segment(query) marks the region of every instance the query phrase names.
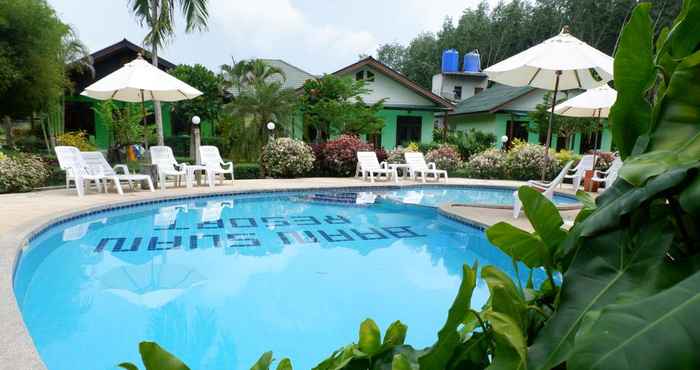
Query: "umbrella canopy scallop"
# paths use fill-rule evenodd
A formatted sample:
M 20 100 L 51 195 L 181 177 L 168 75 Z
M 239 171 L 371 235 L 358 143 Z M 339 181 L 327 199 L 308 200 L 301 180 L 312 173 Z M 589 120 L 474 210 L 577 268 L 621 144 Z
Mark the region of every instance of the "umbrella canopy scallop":
M 170 102 L 192 99 L 201 95 L 201 91 L 179 80 L 149 63 L 139 56 L 134 60 L 126 64 L 121 68 L 87 87 L 81 94 L 99 100 L 106 100 L 111 99 L 128 102 L 139 102 L 152 100 Z
M 602 86 L 589 90 L 556 106 L 553 111 L 559 115 L 574 117 L 598 117 L 607 118 L 611 107 L 615 103 L 618 93 L 607 85 Z
M 601 85 L 613 79 L 613 58 L 569 34 L 566 27 L 560 34 L 522 52 L 493 65 L 484 70 L 491 80 L 511 86 L 530 86 L 547 90 L 555 90 L 556 75 L 560 71 L 559 85 L 556 90 L 581 89 L 590 89 Z

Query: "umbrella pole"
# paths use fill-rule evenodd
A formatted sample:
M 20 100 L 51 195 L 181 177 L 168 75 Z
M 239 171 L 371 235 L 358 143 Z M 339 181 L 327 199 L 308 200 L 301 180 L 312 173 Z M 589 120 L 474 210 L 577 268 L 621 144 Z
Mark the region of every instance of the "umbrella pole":
M 560 77 L 562 73 L 561 71 L 556 71 L 556 76 L 554 93 L 553 98 L 548 125 L 547 133 L 544 152 L 545 157 L 544 166 L 542 169 L 541 181 L 545 181 L 546 173 L 549 163 L 549 148 L 551 140 L 552 130 L 552 126 L 554 114 L 554 109 L 555 109 L 558 90 L 559 87 Z
M 595 168 L 597 159 L 597 155 L 598 147 L 597 149 L 598 143 L 598 132 L 597 130 L 594 134 L 594 148 L 593 165 L 593 169 L 595 172 Z M 601 120 L 602 108 L 598 108 L 598 114 L 596 124 L 596 129 L 599 129 L 601 126 Z
M 146 151 L 148 151 L 148 147 L 147 128 L 147 123 L 145 106 L 144 95 L 144 91 L 140 90 L 141 94 L 142 116 L 144 128 L 144 146 Z

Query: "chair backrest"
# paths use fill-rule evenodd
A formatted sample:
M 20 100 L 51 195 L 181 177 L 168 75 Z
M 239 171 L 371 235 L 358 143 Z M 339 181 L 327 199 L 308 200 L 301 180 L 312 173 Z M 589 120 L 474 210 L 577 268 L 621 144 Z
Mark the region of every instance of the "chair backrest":
M 357 154 L 358 164 L 361 169 L 376 169 L 381 167 L 375 152 L 363 151 L 358 151 Z
M 86 165 L 89 169 L 93 172 L 101 173 L 105 175 L 110 176 L 117 175 L 113 169 L 106 160 L 102 153 L 98 151 L 93 151 L 91 152 L 79 152 Z
M 423 155 L 423 153 L 419 152 L 405 152 L 404 155 L 406 163 L 411 171 L 420 170 L 427 170 L 428 166 Z
M 171 148 L 167 146 L 151 146 L 149 150 L 150 150 L 151 160 L 152 164 L 162 168 L 173 169 L 177 162 L 175 158 Z
M 200 146 L 199 148 L 201 164 L 205 166 L 211 167 L 220 168 L 223 160 L 217 147 L 215 146 Z
M 592 170 L 594 166 L 593 160 L 594 156 L 592 155 L 583 155 L 580 160 L 576 166 L 575 169 L 577 173 L 584 173 L 588 170 Z
M 87 166 L 84 161 L 79 150 L 75 147 L 69 146 L 56 146 L 55 151 L 60 168 L 73 176 L 78 176 L 82 174 L 88 174 L 87 170 Z
M 618 157 L 616 157 L 613 161 L 610 167 L 607 175 L 605 179 L 605 184 L 607 189 L 613 183 L 614 183 L 618 176 L 619 171 L 620 169 L 623 165 L 623 161 Z
M 558 175 L 549 183 L 549 187 L 545 190 L 544 195 L 549 198 L 551 198 L 554 192 L 554 190 L 564 179 L 566 175 L 573 165 L 573 161 L 568 161 Z

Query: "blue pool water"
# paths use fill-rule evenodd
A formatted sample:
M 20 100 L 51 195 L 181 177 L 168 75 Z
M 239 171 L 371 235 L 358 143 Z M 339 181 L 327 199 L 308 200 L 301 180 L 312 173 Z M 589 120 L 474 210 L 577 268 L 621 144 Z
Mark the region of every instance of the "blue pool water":
M 511 206 L 513 203 L 513 189 L 503 188 L 473 187 L 436 187 L 410 188 L 397 190 L 383 193 L 384 196 L 407 204 L 417 204 L 430 206 L 434 207 L 445 203 L 478 204 L 498 205 Z M 555 194 L 553 201 L 560 205 L 573 204 L 578 202 L 576 198 Z
M 515 277 L 511 260 L 486 240 L 482 231 L 440 216 L 434 208 L 400 204 L 373 193 L 287 193 L 215 197 L 157 203 L 97 213 L 54 226 L 37 236 L 23 253 L 15 275 L 14 290 L 26 325 L 48 370 L 111 369 L 124 360 L 139 363 L 138 342 L 153 339 L 181 358 L 193 369 L 247 370 L 263 351 L 273 350 L 277 358 L 290 357 L 297 369 L 310 369 L 337 348 L 356 340 L 359 323 L 367 317 L 373 318 L 383 330 L 397 318 L 409 326 L 407 341 L 419 348 L 433 343 L 459 286 L 462 264 L 495 265 Z M 488 297 L 487 287 L 480 280 L 474 294 L 473 307 L 480 308 Z M 528 272 L 522 265 L 518 277 L 524 282 Z M 535 275 L 536 284 L 544 278 L 539 271 Z

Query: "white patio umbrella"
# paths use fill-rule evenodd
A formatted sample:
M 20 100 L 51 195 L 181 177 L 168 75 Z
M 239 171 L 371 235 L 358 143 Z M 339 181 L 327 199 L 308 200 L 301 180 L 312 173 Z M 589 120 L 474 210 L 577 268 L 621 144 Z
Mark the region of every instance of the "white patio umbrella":
M 110 74 L 90 85 L 80 94 L 100 100 L 107 100 L 111 99 L 128 102 L 141 102 L 142 108 L 145 114 L 145 102 L 153 100 L 171 102 L 191 99 L 200 96 L 202 92 L 170 75 L 144 60 L 139 52 L 137 58 Z M 144 126 L 146 123 L 146 118 L 144 113 Z
M 570 34 L 568 27 L 564 27 L 560 34 L 526 50 L 489 67 L 484 70 L 490 80 L 512 86 L 529 86 L 554 91 L 552 108 L 549 121 L 545 146 L 545 163 L 549 161 L 548 150 L 551 139 L 551 128 L 555 105 L 558 91 L 573 89 L 590 89 L 604 84 L 613 79 L 613 58 L 581 41 Z M 543 178 L 546 168 L 546 163 L 543 172 Z
M 597 118 L 597 124 L 600 125 L 600 119 L 608 117 L 610 109 L 615 102 L 617 97 L 617 92 L 606 84 L 589 90 L 554 107 L 555 114 L 571 117 L 588 117 Z M 596 135 L 594 154 L 594 164 L 595 164 L 597 152 L 597 137 Z

